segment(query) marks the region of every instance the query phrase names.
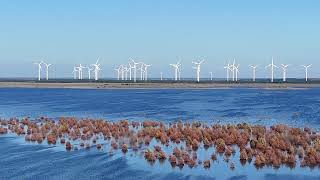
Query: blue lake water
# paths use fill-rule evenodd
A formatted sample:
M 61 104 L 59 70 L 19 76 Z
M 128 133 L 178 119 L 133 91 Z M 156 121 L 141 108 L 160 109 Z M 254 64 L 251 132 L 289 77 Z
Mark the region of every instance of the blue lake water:
M 168 122 L 179 120 L 185 121 L 198 120 L 210 123 L 234 123 L 243 122 L 269 125 L 280 123 L 301 127 L 307 126 L 320 130 L 320 88 L 291 90 L 279 89 L 275 90 L 259 89 L 204 89 L 200 90 L 182 89 L 162 89 L 158 90 L 144 89 L 118 89 L 113 90 L 91 89 L 54 89 L 0 88 L 0 117 L 4 118 L 17 117 L 34 117 L 47 116 L 53 118 L 64 116 L 99 118 L 116 121 L 121 119 L 140 120 L 150 119 Z M 177 168 L 173 169 L 167 164 L 156 164 L 151 166 L 138 155 L 133 154 L 125 156 L 119 152 L 110 157 L 107 152 L 89 151 L 83 150 L 71 152 L 66 152 L 58 147 L 24 143 L 22 137 L 9 135 L 0 137 L 0 179 L 124 179 L 320 179 L 320 169 L 301 168 L 291 169 L 283 166 L 279 169 L 265 168 L 257 171 L 252 164 L 244 167 L 239 166 L 233 171 L 221 164 L 215 164 L 208 171 L 201 168 L 185 168 L 181 171 Z M 203 152 L 204 156 L 208 152 Z

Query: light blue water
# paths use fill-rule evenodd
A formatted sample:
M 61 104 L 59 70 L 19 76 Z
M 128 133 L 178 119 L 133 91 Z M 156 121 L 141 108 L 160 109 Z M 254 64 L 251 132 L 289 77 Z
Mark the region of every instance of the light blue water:
M 56 118 L 63 116 L 69 116 L 99 118 L 104 118 L 110 120 L 130 119 L 141 120 L 149 119 L 167 121 L 184 120 L 182 121 L 197 120 L 205 121 L 209 123 L 217 122 L 221 123 L 238 122 L 255 123 L 269 125 L 277 123 L 283 123 L 299 127 L 308 126 L 313 128 L 320 129 L 320 115 L 320 89 L 288 90 L 240 89 L 183 90 L 179 89 L 143 90 L 130 89 L 116 90 L 47 89 L 1 88 L 0 93 L 0 117 L 22 117 L 29 116 L 34 117 L 45 116 Z M 1 136 L 0 141 L 0 179 L 49 179 L 87 179 L 91 178 L 120 179 L 207 179 L 213 178 L 218 179 L 320 179 L 320 169 L 298 168 L 292 170 L 286 167 L 275 170 L 271 168 L 265 168 L 257 171 L 252 164 L 246 166 L 236 165 L 236 170 L 232 171 L 223 163 L 216 163 L 208 171 L 201 168 L 190 169 L 186 167 L 182 170 L 172 169 L 168 163 L 163 164 L 157 163 L 151 166 L 138 155 L 130 153 L 126 156 L 119 152 L 115 152 L 114 156 L 109 156 L 107 152 L 99 152 L 95 150 L 70 152 L 61 151 L 58 147 L 45 145 L 25 144 L 22 137 L 8 136 Z M 203 151 L 201 156 L 210 156 L 209 152 Z

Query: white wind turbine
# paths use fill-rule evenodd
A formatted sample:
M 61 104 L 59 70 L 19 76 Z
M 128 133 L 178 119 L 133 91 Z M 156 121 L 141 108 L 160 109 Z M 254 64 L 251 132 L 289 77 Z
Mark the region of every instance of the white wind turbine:
M 235 81 L 237 82 L 238 81 L 238 77 L 239 69 L 240 64 L 236 65 L 238 66 L 234 66 L 235 76 Z
M 196 62 L 193 61 L 192 63 L 196 66 L 194 67 L 192 67 L 196 70 L 197 82 L 200 82 L 200 75 L 201 69 L 201 65 L 204 61 L 203 59 L 202 61 Z
M 311 64 L 307 65 L 302 65 L 305 69 L 305 80 L 307 83 L 308 79 L 308 69 L 313 65 Z
M 283 71 L 283 80 L 285 83 L 286 79 L 287 67 L 290 65 L 286 64 L 288 65 L 282 64 L 281 63 L 281 67 Z
M 179 62 L 178 67 L 178 79 L 180 82 L 181 78 L 181 64 Z
M 164 73 L 160 72 L 160 79 L 162 82 L 163 78 L 163 74 Z
M 148 79 L 148 68 L 152 65 L 148 64 L 144 64 L 144 68 L 145 78 L 146 82 Z
M 81 65 L 83 64 L 79 64 L 78 69 L 79 75 L 79 79 L 82 80 L 83 78 L 83 69 L 87 67 L 83 66 Z
M 78 78 L 80 81 L 81 77 L 81 73 L 80 68 L 79 66 L 76 66 L 78 74 Z
M 136 82 L 137 76 L 137 66 L 139 63 L 134 61 L 132 58 L 130 58 L 132 63 L 133 63 L 132 67 L 131 65 L 129 65 L 131 69 L 132 68 L 134 71 L 134 82 Z
M 140 65 L 141 66 L 137 69 L 140 70 L 140 80 L 144 80 L 144 63 L 140 62 L 142 63 L 139 63 Z
M 100 69 L 101 71 L 100 64 L 98 64 L 100 59 L 101 58 L 98 58 L 95 64 L 92 64 L 92 65 L 94 68 L 95 79 L 96 81 L 99 80 L 99 76 L 98 78 L 99 74 Z
M 120 75 L 121 67 L 120 66 L 117 68 L 115 68 L 115 71 L 117 71 L 117 80 L 120 80 Z
M 124 66 L 122 65 L 120 65 L 121 79 L 122 80 L 124 80 Z
M 274 66 L 274 61 L 272 56 L 272 60 L 271 64 L 267 65 L 266 68 L 270 67 L 271 69 L 271 82 L 274 82 L 274 68 L 278 68 L 275 64 Z
M 42 80 L 41 79 L 41 74 L 43 61 L 42 61 L 38 63 L 33 63 L 38 66 L 38 81 Z
M 95 70 L 93 69 L 95 68 L 90 68 L 89 66 L 87 67 L 88 73 L 88 79 L 91 80 L 91 71 Z
M 228 62 L 227 66 L 224 66 L 225 70 L 226 68 L 227 76 L 227 81 L 229 81 L 230 73 L 230 71 L 232 71 L 231 67 L 232 67 Z
M 257 65 L 252 65 L 248 66 L 251 67 L 253 71 L 253 77 L 252 79 L 255 83 L 256 79 L 256 68 L 259 66 Z
M 213 72 L 209 72 L 210 76 L 210 79 L 212 82 L 213 78 Z
M 236 61 L 235 57 L 232 65 L 231 63 L 231 66 L 232 70 L 231 68 L 232 74 L 232 81 L 237 81 L 237 77 L 235 76 L 237 76 L 239 71 L 238 67 L 239 69 L 239 65 L 237 66 L 235 65 Z
M 129 79 L 131 82 L 132 78 L 132 69 L 134 69 L 134 63 L 132 66 L 131 62 L 128 63 L 129 67 L 128 66 L 129 74 Z
M 123 67 L 123 68 L 125 79 L 126 80 L 128 80 L 128 76 L 129 68 L 126 66 Z
M 73 70 L 74 78 L 75 79 L 77 79 L 77 75 L 78 69 L 75 65 Z
M 172 66 L 175 70 L 175 79 L 174 77 L 175 81 L 180 80 L 180 74 L 181 76 L 180 67 L 181 66 L 180 62 L 180 61 L 176 63 L 178 64 L 170 64 L 170 66 Z
M 49 68 L 52 64 L 43 63 L 46 67 L 46 80 L 49 80 Z

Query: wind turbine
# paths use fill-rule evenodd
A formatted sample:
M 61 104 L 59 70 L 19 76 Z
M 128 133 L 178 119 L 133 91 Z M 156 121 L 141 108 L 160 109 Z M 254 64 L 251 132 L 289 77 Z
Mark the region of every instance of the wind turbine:
M 227 81 L 229 81 L 230 71 L 232 71 L 231 67 L 232 67 L 228 62 L 227 66 L 223 67 L 226 69 L 227 73 Z
M 41 79 L 41 74 L 43 61 L 42 61 L 38 63 L 33 63 L 38 66 L 38 81 L 42 80 Z
M 46 80 L 49 80 L 49 68 L 52 64 L 43 63 L 46 67 Z
M 274 68 L 278 68 L 275 64 L 274 66 L 274 61 L 272 56 L 272 60 L 271 64 L 268 65 L 264 68 L 266 68 L 270 67 L 271 69 L 271 82 L 274 82 Z
M 308 79 L 308 69 L 313 65 L 311 64 L 307 65 L 302 65 L 305 69 L 305 80 L 307 83 Z
M 95 69 L 94 68 L 90 68 L 89 66 L 87 67 L 88 73 L 88 79 L 91 80 L 91 71 Z
M 126 80 L 128 80 L 128 76 L 129 68 L 126 66 L 123 67 L 123 68 L 125 79 Z
M 162 82 L 163 78 L 163 74 L 164 73 L 160 72 L 160 79 Z
M 232 70 L 231 69 L 232 73 L 232 81 L 235 81 L 235 69 L 236 71 L 235 64 L 236 62 L 235 57 L 232 65 L 231 64 Z
M 123 65 L 120 65 L 121 79 L 122 80 L 126 79 L 125 78 L 125 75 L 124 72 L 125 74 L 124 70 L 125 72 L 124 67 Z
M 204 61 L 203 59 L 202 61 L 196 62 L 193 61 L 192 63 L 196 66 L 192 68 L 196 69 L 197 82 L 200 82 L 200 77 L 201 65 Z
M 77 79 L 77 75 L 78 69 L 75 65 L 73 70 L 74 78 L 75 79 Z
M 238 66 L 234 66 L 236 72 L 235 73 L 235 81 L 237 82 L 238 81 L 238 77 L 239 69 L 240 64 L 236 65 Z
M 257 65 L 249 65 L 249 68 L 250 66 L 253 70 L 253 77 L 252 79 L 255 83 L 256 79 L 256 68 L 259 66 Z
M 142 63 L 138 63 L 140 64 L 140 68 L 137 69 L 140 70 L 140 80 L 143 80 L 144 78 L 144 63 L 140 62 Z
M 128 64 L 129 66 L 129 79 L 131 82 L 132 78 L 132 68 L 133 70 L 135 66 L 133 65 L 129 62 Z
M 130 58 L 133 64 L 132 67 L 130 64 L 130 68 L 134 69 L 134 82 L 136 82 L 137 72 L 137 66 L 139 63 L 134 61 L 132 58 Z
M 210 76 L 210 79 L 212 82 L 213 78 L 213 72 L 209 72 Z
M 181 65 L 180 60 L 177 65 L 178 69 L 178 79 L 180 82 L 181 78 Z
M 76 66 L 75 66 L 77 70 L 78 74 L 78 78 L 80 81 L 81 77 L 81 74 L 80 67 Z
M 145 78 L 146 82 L 148 79 L 148 67 L 152 66 L 149 64 L 144 64 L 144 68 Z
M 288 65 L 282 64 L 281 63 L 281 67 L 283 71 L 283 80 L 285 83 L 286 79 L 286 77 L 287 67 L 290 65 L 286 64 Z
M 115 71 L 117 71 L 117 80 L 120 80 L 120 75 L 121 67 L 117 67 L 119 68 L 115 68 Z
M 98 64 L 100 59 L 99 56 L 95 64 L 92 64 L 93 68 L 94 67 L 95 78 L 96 82 L 99 78 L 98 77 L 100 69 L 101 71 L 100 64 Z
M 78 68 L 79 74 L 79 79 L 82 80 L 83 78 L 83 69 L 87 67 L 83 66 L 81 65 L 83 64 L 79 64 Z
M 120 65 L 121 79 L 122 80 L 124 80 L 124 66 L 122 65 Z
M 175 81 L 180 80 L 180 74 L 181 76 L 180 67 L 181 66 L 180 62 L 180 61 L 176 63 L 178 64 L 170 64 L 170 66 L 172 66 L 175 70 L 175 79 L 174 77 Z

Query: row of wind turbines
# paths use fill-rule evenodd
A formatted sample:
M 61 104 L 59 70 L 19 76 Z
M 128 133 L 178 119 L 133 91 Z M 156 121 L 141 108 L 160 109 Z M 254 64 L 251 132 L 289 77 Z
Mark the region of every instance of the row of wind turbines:
M 147 81 L 148 79 L 148 68 L 152 65 L 141 62 L 137 62 L 131 58 L 127 65 L 123 65 L 121 64 L 118 68 L 114 68 L 117 73 L 117 79 L 120 80 L 133 80 L 135 83 L 137 80 L 137 71 L 140 71 L 140 80 L 144 80 Z M 161 74 L 161 81 L 162 79 L 162 72 Z M 133 75 L 132 77 L 132 73 L 133 71 Z M 129 73 L 129 78 L 128 76 Z
M 139 62 L 134 60 L 135 59 L 130 58 L 128 63 L 119 65 L 118 67 L 114 69 L 117 73 L 117 80 L 128 80 L 136 82 L 137 80 L 137 73 L 140 73 L 140 80 L 148 81 L 148 70 L 151 64 L 147 64 L 143 62 Z M 94 71 L 94 80 L 99 80 L 99 73 L 102 69 L 100 67 L 99 61 L 99 57 L 95 63 L 88 66 L 84 66 L 81 64 L 73 67 L 73 74 L 75 79 L 83 80 L 83 72 L 86 68 L 88 75 L 88 79 L 91 80 L 91 72 Z M 240 64 L 236 63 L 236 60 L 234 59 L 232 64 L 230 63 L 223 67 L 226 71 L 227 81 L 231 81 L 236 82 L 239 80 L 239 75 Z M 174 70 L 174 81 L 181 81 L 181 61 L 179 61 L 175 64 L 169 64 Z M 49 80 L 49 67 L 53 64 L 48 64 L 42 61 L 34 64 L 38 65 L 38 79 L 40 82 L 41 78 L 42 66 L 44 65 L 46 69 L 46 80 Z M 196 75 L 196 81 L 200 82 L 201 65 L 206 61 L 201 59 L 200 61 L 192 61 L 193 67 L 191 68 L 195 69 Z M 271 63 L 264 68 L 270 68 L 270 78 L 271 82 L 275 82 L 274 81 L 275 68 L 280 68 L 274 64 L 274 60 L 272 57 Z M 281 64 L 282 74 L 282 81 L 285 82 L 287 81 L 287 72 L 288 64 Z M 256 82 L 256 72 L 259 65 L 249 65 L 250 68 L 252 68 L 252 81 Z M 302 65 L 305 70 L 305 81 L 308 82 L 308 70 L 313 65 L 309 64 L 310 65 Z M 213 80 L 213 72 L 209 72 L 210 74 L 210 80 Z M 163 80 L 163 74 L 161 71 L 160 76 L 160 80 Z
M 275 68 L 280 68 L 274 64 L 274 59 L 272 58 L 271 64 L 268 65 L 264 68 L 270 68 L 271 72 L 271 82 L 274 82 L 274 76 Z M 290 64 L 281 64 L 281 66 L 280 66 L 282 70 L 282 81 L 285 82 L 287 81 L 287 69 L 289 65 Z M 303 65 L 301 66 L 305 68 L 305 80 L 307 83 L 308 79 L 308 72 L 309 68 L 313 65 L 311 64 L 307 65 Z M 253 76 L 252 80 L 255 81 L 256 81 L 256 70 L 258 66 L 259 65 L 249 65 L 249 67 L 253 69 Z
M 128 72 L 129 74 L 129 80 L 132 80 L 132 68 L 134 71 L 134 82 L 136 82 L 136 74 L 137 70 L 139 70 L 141 74 L 140 80 L 147 80 L 148 73 L 147 68 L 151 66 L 146 64 L 142 62 L 137 62 L 132 59 L 130 59 L 130 60 L 127 67 L 127 65 L 121 65 L 117 68 L 116 68 L 118 80 L 128 80 Z M 230 81 L 230 73 L 232 73 L 232 81 L 239 81 L 238 76 L 239 72 L 240 64 L 236 64 L 235 58 L 232 64 L 228 63 L 224 68 L 226 69 L 227 73 L 227 81 Z M 170 66 L 174 68 L 174 80 L 176 81 L 180 81 L 181 79 L 181 61 L 179 61 L 175 64 L 169 64 Z M 195 69 L 196 73 L 196 81 L 200 83 L 200 78 L 201 66 L 205 61 L 206 60 L 196 61 L 192 61 L 192 64 L 194 64 L 193 69 Z M 271 82 L 274 82 L 274 78 L 275 68 L 280 68 L 274 64 L 274 60 L 272 57 L 271 64 L 268 65 L 264 68 L 270 68 L 271 72 Z M 283 83 L 287 81 L 286 75 L 289 64 L 281 64 L 283 78 L 282 77 Z M 252 81 L 256 81 L 256 71 L 259 65 L 249 65 L 249 67 L 253 69 L 253 74 Z M 312 65 L 310 64 L 308 65 L 302 65 L 305 69 L 305 81 L 308 81 L 308 70 Z M 213 80 L 213 72 L 209 72 L 210 74 L 210 80 Z M 160 80 L 163 80 L 163 74 L 161 71 L 160 76 Z M 121 74 L 121 79 L 120 77 Z
M 93 70 L 94 74 L 94 78 L 96 81 L 99 80 L 99 71 L 103 70 L 100 67 L 99 61 L 100 59 L 99 57 L 96 62 L 97 63 L 92 64 L 89 66 L 84 66 L 81 64 L 78 65 L 80 66 L 74 66 L 73 71 L 74 79 L 84 80 L 83 79 L 83 70 L 86 69 L 87 69 L 88 75 L 88 79 L 91 80 L 91 73 Z
M 78 65 L 80 66 L 74 66 L 73 71 L 74 79 L 77 79 L 82 80 L 83 78 L 83 70 L 86 69 L 87 69 L 88 73 L 88 79 L 91 80 L 91 72 L 94 71 L 94 78 L 95 80 L 99 80 L 99 71 L 103 70 L 100 68 L 99 59 L 99 57 L 96 62 L 97 63 L 92 64 L 89 66 L 84 66 L 81 64 Z M 43 65 L 44 65 L 46 69 L 45 74 L 46 72 L 46 80 L 49 80 L 49 67 L 53 64 L 48 64 L 43 61 L 39 61 L 41 62 L 34 63 L 38 68 L 38 80 L 39 82 L 42 78 L 42 73 Z

